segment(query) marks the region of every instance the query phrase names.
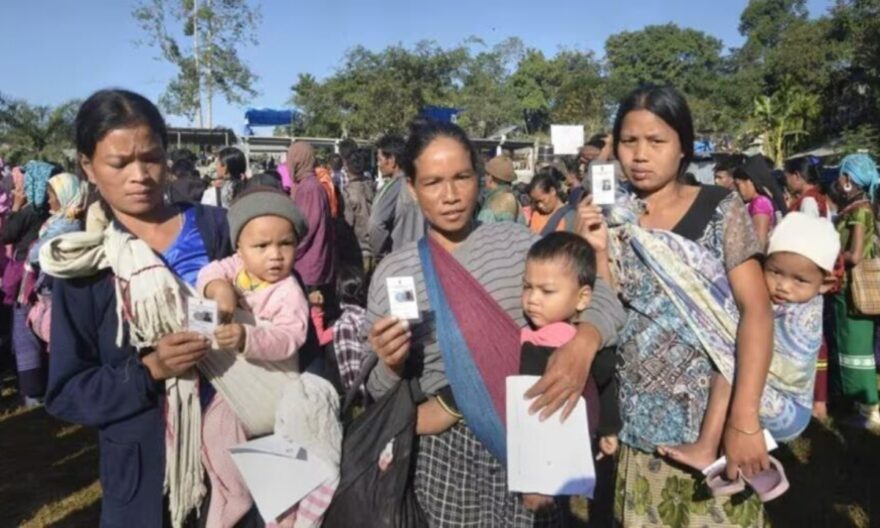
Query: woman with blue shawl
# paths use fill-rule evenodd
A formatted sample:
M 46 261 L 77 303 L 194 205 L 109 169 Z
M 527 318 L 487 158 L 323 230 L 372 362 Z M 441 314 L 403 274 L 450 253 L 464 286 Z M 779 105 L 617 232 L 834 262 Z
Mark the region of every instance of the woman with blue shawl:
M 552 501 L 524 506 L 523 499 L 507 490 L 505 415 L 505 377 L 519 373 L 520 329 L 526 324 L 521 302 L 526 255 L 538 236 L 513 221 L 478 225 L 473 219 L 478 197 L 478 154 L 460 127 L 445 123 L 431 123 L 414 127 L 404 151 L 403 168 L 429 228 L 421 241 L 404 245 L 385 257 L 375 271 L 368 299 L 371 350 L 381 359 L 371 373 L 366 387 L 376 399 L 391 390 L 403 378 L 416 379 L 428 401 L 419 405 L 416 431 L 419 436 L 413 487 L 430 526 L 502 526 L 506 527 L 557 526 L 561 522 Z M 599 280 L 594 288 L 591 306 L 582 315 L 575 339 L 553 353 L 543 376 L 528 395 L 537 398 L 533 408 L 546 418 L 562 407 L 567 417 L 583 392 L 595 353 L 612 340 L 623 321 L 623 310 L 606 282 Z M 385 279 L 393 277 L 413 277 L 420 317 L 416 322 L 392 318 Z
M 837 230 L 840 235 L 843 258 L 847 269 L 840 292 L 834 296 L 835 340 L 840 376 L 840 386 L 843 396 L 856 404 L 856 425 L 871 428 L 880 427 L 880 413 L 878 409 L 878 391 L 874 353 L 875 319 L 859 313 L 852 301 L 851 284 L 851 269 L 865 259 L 873 258 L 878 255 L 876 221 L 874 210 L 880 178 L 876 164 L 867 154 L 853 154 L 845 157 L 841 164 L 837 185 L 841 197 L 840 210 L 836 219 Z
M 25 280 L 25 265 L 30 247 L 39 237 L 40 228 L 50 215 L 47 199 L 47 188 L 49 179 L 57 170 L 54 165 L 41 161 L 30 161 L 23 166 L 24 174 L 23 185 L 14 189 L 12 210 L 0 235 L 0 245 L 12 244 L 14 248 L 13 258 L 9 265 L 17 272 L 4 274 L 4 300 L 13 305 L 13 316 L 12 335 L 18 373 L 19 389 L 27 406 L 38 405 L 46 389 L 46 377 L 44 347 L 29 328 L 27 321 L 29 307 L 22 297 L 23 291 L 34 285 Z M 17 280 L 10 279 L 14 275 Z

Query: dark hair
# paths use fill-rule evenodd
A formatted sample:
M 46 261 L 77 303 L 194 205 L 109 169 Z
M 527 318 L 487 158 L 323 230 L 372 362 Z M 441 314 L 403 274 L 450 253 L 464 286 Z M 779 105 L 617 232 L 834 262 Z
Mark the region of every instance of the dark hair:
M 547 193 L 553 188 L 561 198 L 561 182 L 564 181 L 564 176 L 561 171 L 552 165 L 548 165 L 540 169 L 530 182 L 528 191 L 530 195 L 535 188 L 542 190 L 542 192 Z
M 700 182 L 692 172 L 686 172 L 681 181 L 687 185 L 694 186 L 700 186 L 701 184 Z
M 278 190 L 283 191 L 282 177 L 277 171 L 267 171 L 255 175 L 247 181 L 244 186 L 244 192 L 245 192 L 255 187 L 272 188 Z
M 616 116 L 613 129 L 613 150 L 616 158 L 620 158 L 617 153 L 619 144 L 623 120 L 630 112 L 638 110 L 647 110 L 661 119 L 677 132 L 683 155 L 680 165 L 678 176 L 682 178 L 694 155 L 694 131 L 692 115 L 686 100 L 675 88 L 666 86 L 662 87 L 648 85 L 638 88 L 628 95 L 621 104 Z
M 717 157 L 716 163 L 713 168 L 713 172 L 725 171 L 731 173 L 731 176 L 736 168 L 743 164 L 744 160 L 743 156 L 739 154 L 722 154 Z
M 345 161 L 347 170 L 350 176 L 354 176 L 358 179 L 362 178 L 365 172 L 369 169 L 370 157 L 369 153 L 364 149 L 357 149 L 359 150 L 352 151 Z
M 480 174 L 480 162 L 479 155 L 464 131 L 458 126 L 451 123 L 435 121 L 420 121 L 412 124 L 409 137 L 406 143 L 401 159 L 398 163 L 402 168 L 410 180 L 415 180 L 415 162 L 425 149 L 435 140 L 442 137 L 452 139 L 461 145 L 468 154 L 475 174 Z
M 344 162 L 342 156 L 334 153 L 329 158 L 329 164 L 331 169 L 335 171 L 342 170 Z
M 141 125 L 146 125 L 158 138 L 163 149 L 167 149 L 167 130 L 165 122 L 156 106 L 142 95 L 122 89 L 106 89 L 94 93 L 79 107 L 74 126 L 77 152 L 91 158 L 94 154 L 97 145 L 104 136 L 113 130 Z
M 571 268 L 577 273 L 578 285 L 594 287 L 596 279 L 596 256 L 592 247 L 580 236 L 572 233 L 564 232 L 554 232 L 542 238 L 531 247 L 527 255 L 528 260 L 544 261 L 565 259 Z
M 169 153 L 169 158 L 173 165 L 179 161 L 190 161 L 194 166 L 198 159 L 197 155 L 190 150 L 185 148 L 178 148 L 180 149 L 175 149 Z
M 568 172 L 575 173 L 579 173 L 580 165 L 580 159 L 576 156 L 564 156 L 561 160 L 565 168 Z
M 188 158 L 180 158 L 172 163 L 170 171 L 177 179 L 200 179 L 201 175 L 196 168 L 195 164 Z
M 591 136 L 588 141 L 583 146 L 590 146 L 601 150 L 605 147 L 606 141 L 606 134 L 596 134 Z
M 245 186 L 244 177 L 247 167 L 247 159 L 242 151 L 234 147 L 225 147 L 217 154 L 219 162 L 227 169 L 232 187 L 232 195 L 233 199 L 243 192 Z
M 397 135 L 387 134 L 378 140 L 375 146 L 385 157 L 393 157 L 396 163 L 400 164 L 406 145 L 406 143 L 403 138 Z
M 338 149 L 339 153 L 344 160 L 348 158 L 351 153 L 359 148 L 357 143 L 353 139 L 347 138 L 339 142 Z
M 814 163 L 814 159 L 808 155 L 790 159 L 785 162 L 783 167 L 784 173 L 792 174 L 797 172 L 806 183 L 813 185 L 817 185 L 821 182 L 820 173 L 820 169 L 818 163 Z
M 224 147 L 218 154 L 218 159 L 223 166 L 228 170 L 231 180 L 238 180 L 242 179 L 247 169 L 247 161 L 243 152 L 235 147 Z
M 772 170 L 764 157 L 759 155 L 755 155 L 748 158 L 745 163 L 736 168 L 733 174 L 733 178 L 739 180 L 748 180 L 752 182 L 757 192 L 762 195 L 770 199 L 773 203 L 777 211 L 783 214 L 787 213 L 783 192 L 776 178 L 773 177 Z
M 340 302 L 354 305 L 362 307 L 366 307 L 366 292 L 364 274 L 360 267 L 349 265 L 344 265 L 339 268 L 337 272 L 336 285 L 336 294 Z

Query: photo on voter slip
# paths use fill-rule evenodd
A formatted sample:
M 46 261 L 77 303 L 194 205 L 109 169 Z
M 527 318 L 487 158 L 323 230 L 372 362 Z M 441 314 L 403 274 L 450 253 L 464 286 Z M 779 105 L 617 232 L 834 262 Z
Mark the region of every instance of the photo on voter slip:
M 187 316 L 187 330 L 201 334 L 209 338 L 213 338 L 214 331 L 218 323 L 218 312 L 217 303 L 212 300 L 191 297 L 186 300 Z

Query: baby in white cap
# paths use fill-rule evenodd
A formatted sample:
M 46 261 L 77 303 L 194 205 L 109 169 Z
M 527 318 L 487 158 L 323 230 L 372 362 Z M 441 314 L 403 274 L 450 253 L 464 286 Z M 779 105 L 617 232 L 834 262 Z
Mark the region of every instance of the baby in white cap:
M 822 335 L 822 294 L 827 293 L 835 283 L 833 272 L 840 250 L 840 237 L 828 220 L 793 211 L 785 216 L 771 234 L 764 266 L 764 276 L 774 310 L 774 355 L 768 376 L 768 389 L 765 389 L 763 407 L 767 405 L 768 396 L 778 412 L 771 418 L 762 412 L 762 424 L 777 440 L 788 441 L 798 436 L 808 424 L 811 415 L 813 386 L 818 351 Z M 698 440 L 693 443 L 658 448 L 659 453 L 683 464 L 702 470 L 716 459 L 720 445 L 731 391 L 730 383 L 723 376 L 716 374 L 713 378 L 708 406 Z
M 840 238 L 832 224 L 826 220 L 799 212 L 793 212 L 788 214 L 776 228 L 770 238 L 764 272 L 767 287 L 774 305 L 789 303 L 804 303 L 821 294 L 827 293 L 834 283 L 833 271 L 840 251 Z

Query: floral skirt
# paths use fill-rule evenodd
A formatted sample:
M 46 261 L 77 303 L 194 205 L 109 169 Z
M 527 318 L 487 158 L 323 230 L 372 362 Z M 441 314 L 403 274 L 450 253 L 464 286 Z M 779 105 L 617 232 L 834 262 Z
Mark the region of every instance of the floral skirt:
M 748 528 L 764 526 L 764 506 L 750 490 L 731 497 L 714 498 L 705 485 L 702 477 L 673 467 L 662 458 L 636 450 L 628 446 L 621 446 L 620 456 L 618 464 L 614 509 L 615 525 L 622 527 L 731 527 Z

